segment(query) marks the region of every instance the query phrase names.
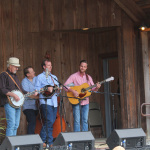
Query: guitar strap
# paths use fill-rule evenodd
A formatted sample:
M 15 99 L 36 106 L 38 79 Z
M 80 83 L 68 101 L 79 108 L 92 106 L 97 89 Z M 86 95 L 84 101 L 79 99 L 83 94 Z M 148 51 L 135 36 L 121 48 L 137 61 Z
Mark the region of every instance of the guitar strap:
M 89 81 L 89 77 L 87 73 L 86 75 L 87 83 Z
M 21 92 L 24 93 L 22 91 L 16 82 L 8 72 L 6 72 L 7 74 L 12 80 Z
M 54 84 L 55 87 L 56 85 L 54 82 L 54 80 L 51 75 L 51 78 Z

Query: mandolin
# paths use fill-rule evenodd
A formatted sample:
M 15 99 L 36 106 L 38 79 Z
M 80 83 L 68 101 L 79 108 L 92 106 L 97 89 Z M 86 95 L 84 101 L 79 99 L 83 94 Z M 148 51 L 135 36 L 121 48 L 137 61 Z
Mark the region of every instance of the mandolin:
M 56 85 L 52 86 L 51 85 L 48 85 L 44 87 L 48 89 L 48 87 L 53 87 L 53 91 L 51 92 L 50 92 L 46 90 L 41 93 L 46 97 L 50 97 L 49 98 L 53 96 L 57 91 L 58 89 L 61 89 L 61 86 L 60 88 Z

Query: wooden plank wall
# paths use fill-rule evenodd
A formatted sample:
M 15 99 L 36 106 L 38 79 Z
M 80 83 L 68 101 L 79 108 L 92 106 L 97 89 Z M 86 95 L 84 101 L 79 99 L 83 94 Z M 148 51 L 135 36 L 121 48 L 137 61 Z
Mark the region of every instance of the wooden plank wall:
M 99 54 L 104 53 L 107 49 L 107 53 L 115 51 L 116 53 L 116 39 L 114 38 L 116 34 L 115 30 L 111 31 L 103 32 L 104 33 L 98 32 L 92 32 L 89 34 L 88 32 L 84 33 L 85 32 L 57 32 L 55 31 L 39 33 L 37 32 L 33 33 L 23 34 L 23 44 L 23 50 L 20 50 L 19 55 L 14 53 L 13 55 L 23 60 L 22 65 L 18 75 L 21 81 L 23 78 L 23 68 L 28 65 L 32 65 L 38 75 L 42 71 L 40 64 L 46 52 L 48 52 L 51 56 L 52 61 L 53 65 L 53 69 L 52 73 L 54 73 L 59 78 L 60 82 L 64 83 L 68 76 L 78 70 L 79 61 L 82 59 L 87 59 L 89 63 L 89 68 L 87 73 L 93 77 L 94 82 L 103 80 L 102 74 L 100 80 L 99 73 L 99 69 L 100 65 L 98 62 Z M 73 123 L 72 125 L 73 119 L 71 114 L 72 110 L 71 106 L 67 99 L 64 99 L 64 103 L 66 111 L 66 119 L 70 124 L 72 128 L 67 128 L 67 131 L 73 131 Z M 21 118 L 20 128 L 19 126 L 18 134 L 26 134 L 26 119 L 22 113 Z M 99 95 L 94 95 L 91 99 L 100 103 L 103 111 L 104 111 L 104 99 L 101 100 Z M 1 116 L 5 116 L 3 110 L 1 107 Z M 1 50 L 5 53 L 4 49 Z M 5 69 L 5 67 L 2 68 Z M 65 94 L 65 92 L 62 93 Z
M 45 31 L 58 30 L 64 30 L 79 29 L 87 27 L 92 28 L 102 27 L 117 26 L 121 25 L 121 16 L 120 11 L 121 11 L 118 6 L 114 1 L 110 0 L 97 0 L 93 1 L 87 0 L 72 0 L 74 1 L 66 0 L 59 1 L 51 0 L 33 0 L 29 1 L 29 0 L 27 4 L 29 9 L 28 11 L 29 15 L 30 28 L 29 28 L 31 32 Z
M 148 42 L 149 42 L 150 38 L 149 34 L 150 35 L 148 32 L 141 32 L 142 46 L 142 51 L 143 63 L 141 64 L 143 64 L 142 68 L 143 66 L 142 70 L 144 78 L 144 83 L 143 81 L 144 86 L 144 90 L 143 91 L 144 95 L 142 99 L 144 100 L 141 102 L 146 103 L 150 103 L 150 99 L 149 101 L 150 97 L 150 71 L 149 66 L 150 58 L 149 60 L 150 56 L 150 46 Z M 147 136 L 149 139 L 150 135 L 150 128 L 149 124 L 150 122 L 150 118 L 148 117 L 142 117 L 142 119 L 146 119 L 146 130 Z M 150 114 L 150 110 L 149 107 L 150 109 L 149 105 L 145 105 L 142 110 L 143 113 L 146 114 Z
M 142 68 L 143 70 L 142 64 L 143 64 L 142 60 L 141 45 L 141 40 L 139 34 L 140 31 L 136 30 L 132 21 L 128 17 L 125 13 L 122 13 L 122 17 L 123 17 L 121 30 L 118 33 L 119 40 L 118 45 L 119 43 L 118 52 L 118 56 L 120 64 L 119 67 L 120 87 L 122 87 L 121 90 L 122 98 L 121 102 L 122 108 L 122 117 L 124 117 L 124 119 L 122 119 L 122 122 L 123 128 L 133 128 L 140 127 L 142 126 L 144 130 L 145 128 L 145 123 L 144 119 L 142 117 L 143 123 L 141 123 L 141 120 L 140 107 L 143 100 L 144 96 L 142 92 L 144 87 L 143 84 L 143 73 L 141 73 Z M 121 31 L 122 31 L 121 37 L 120 35 Z
M 11 56 L 15 56 L 20 59 L 21 67 L 18 72 L 19 79 L 23 80 L 23 68 L 29 65 L 33 66 L 37 76 L 42 70 L 40 64 L 46 52 L 50 53 L 53 66 L 53 72 L 63 84 L 68 77 L 68 76 L 78 70 L 78 64 L 81 59 L 87 59 L 89 64 L 88 69 L 88 73 L 94 78 L 94 82 L 103 80 L 102 64 L 99 60 L 99 55 L 116 53 L 119 49 L 120 77 L 121 84 L 125 89 L 121 89 L 124 99 L 122 103 L 123 108 L 122 115 L 126 112 L 132 116 L 128 116 L 123 120 L 128 119 L 128 121 L 125 126 L 133 127 L 137 123 L 136 112 L 136 108 L 131 108 L 129 104 L 132 106 L 136 105 L 136 91 L 134 91 L 135 79 L 135 64 L 134 60 L 135 56 L 134 52 L 135 50 L 134 43 L 135 45 L 134 37 L 133 22 L 126 16 L 121 16 L 122 12 L 121 10 L 115 2 L 111 0 L 93 0 L 95 1 L 87 0 L 72 0 L 74 1 L 66 0 L 57 1 L 55 0 L 0 0 L 0 62 L 1 64 L 0 71 L 6 70 L 6 61 Z M 80 29 L 86 27 L 92 28 L 109 27 L 114 27 L 117 26 L 123 26 L 120 31 L 121 33 L 116 32 L 116 27 L 112 30 L 105 30 L 102 32 L 98 30 L 86 32 L 81 31 Z M 65 108 L 67 112 L 66 117 L 68 122 L 71 124 L 71 128 L 67 128 L 67 131 L 72 131 L 73 128 L 72 123 L 73 119 L 70 113 L 72 111 L 69 102 L 64 98 Z M 26 134 L 26 119 L 22 113 L 20 126 L 17 134 Z M 102 107 L 104 117 L 104 103 L 103 98 L 99 95 L 93 95 L 91 100 L 97 101 Z M 125 55 L 125 59 L 130 61 L 134 64 L 132 66 L 128 61 L 122 60 L 122 55 Z M 4 117 L 4 112 L 3 108 L 0 108 L 0 116 Z M 122 52 L 122 44 L 126 48 Z M 129 37 L 131 41 L 125 41 Z M 123 44 L 122 41 L 122 32 L 123 34 Z M 123 75 L 124 71 L 128 74 Z M 132 57 L 128 58 L 129 54 Z M 133 101 L 129 102 L 130 98 Z M 118 40 L 120 45 L 118 47 Z M 129 82 L 125 83 L 127 79 Z M 127 42 L 130 45 L 126 45 Z
M 124 93 L 123 97 L 122 106 L 127 106 L 122 108 L 122 116 L 124 116 L 123 123 L 123 127 L 131 127 L 131 128 L 136 125 L 137 125 L 137 119 L 136 117 L 132 118 L 137 114 L 136 109 L 137 108 L 133 106 L 136 106 L 136 89 L 134 86 L 135 84 L 135 64 L 134 59 L 135 61 L 136 57 L 134 53 L 134 49 L 133 45 L 134 39 L 132 33 L 133 35 L 133 31 L 132 22 L 128 20 L 128 17 L 124 14 L 123 13 L 124 18 L 123 23 L 123 36 L 124 52 L 122 51 L 124 54 L 121 55 L 125 57 L 121 59 L 123 60 L 122 61 L 124 66 L 121 68 L 123 69 L 122 71 L 120 70 L 122 74 L 121 73 L 121 78 L 122 78 L 121 82 L 123 82 L 123 91 L 124 89 L 123 95 Z M 134 84 L 131 84 L 131 80 L 134 83 Z M 127 83 L 126 81 L 127 79 Z

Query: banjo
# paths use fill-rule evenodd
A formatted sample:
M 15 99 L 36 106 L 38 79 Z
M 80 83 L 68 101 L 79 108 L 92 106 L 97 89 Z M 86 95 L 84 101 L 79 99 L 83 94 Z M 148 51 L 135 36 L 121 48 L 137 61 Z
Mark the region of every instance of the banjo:
M 56 86 L 52 86 L 48 85 L 44 87 L 39 90 L 34 91 L 26 94 L 25 95 L 21 92 L 18 90 L 12 90 L 11 92 L 17 95 L 20 99 L 19 101 L 14 101 L 16 100 L 12 97 L 10 96 L 6 96 L 8 97 L 8 101 L 10 105 L 14 108 L 19 108 L 24 104 L 25 98 L 30 96 L 34 94 L 36 92 L 38 92 L 39 94 L 39 92 L 43 94 L 44 96 L 49 98 L 53 96 L 57 90 L 59 88 Z M 53 91 L 50 93 L 48 90 L 47 92 L 48 88 L 49 87 L 53 87 Z
M 43 88 L 39 90 L 28 93 L 24 95 L 23 94 L 23 93 L 18 90 L 12 90 L 11 92 L 17 95 L 20 99 L 19 101 L 14 101 L 16 100 L 12 97 L 10 96 L 6 96 L 8 97 L 8 101 L 10 105 L 14 108 L 19 108 L 24 104 L 25 98 L 30 96 L 34 94 L 36 92 L 42 92 L 48 89 L 44 88 L 46 87 Z

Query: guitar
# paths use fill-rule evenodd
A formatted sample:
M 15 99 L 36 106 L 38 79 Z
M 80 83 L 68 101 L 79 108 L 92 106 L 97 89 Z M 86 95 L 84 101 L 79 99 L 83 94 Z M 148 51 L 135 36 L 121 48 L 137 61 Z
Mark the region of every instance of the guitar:
M 10 96 L 6 96 L 8 97 L 8 101 L 10 105 L 14 108 L 19 108 L 24 104 L 25 98 L 30 96 L 34 94 L 35 92 L 39 92 L 37 93 L 42 92 L 47 90 L 47 89 L 46 85 L 45 87 L 40 89 L 41 90 L 38 90 L 28 93 L 24 95 L 23 94 L 23 93 L 18 90 L 12 90 L 11 92 L 17 95 L 20 99 L 19 101 L 14 101 L 16 100 L 12 97 Z
M 83 100 L 85 98 L 90 96 L 91 94 L 91 89 L 97 86 L 95 85 L 97 84 L 95 84 L 91 86 L 90 87 L 88 83 L 83 83 L 82 85 L 78 86 L 71 87 L 71 89 L 72 89 L 78 92 L 79 93 L 79 97 L 75 98 L 72 92 L 67 92 L 67 96 L 71 104 L 78 104 L 79 102 L 79 100 Z M 114 80 L 114 77 L 109 77 L 111 78 L 108 78 L 100 82 L 97 83 L 102 84 L 106 82 L 110 82 L 110 81 Z

